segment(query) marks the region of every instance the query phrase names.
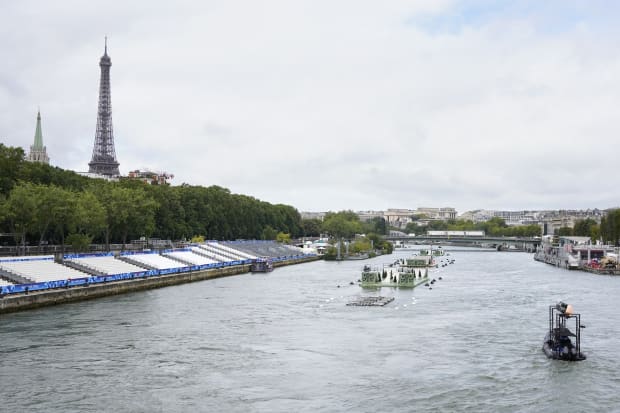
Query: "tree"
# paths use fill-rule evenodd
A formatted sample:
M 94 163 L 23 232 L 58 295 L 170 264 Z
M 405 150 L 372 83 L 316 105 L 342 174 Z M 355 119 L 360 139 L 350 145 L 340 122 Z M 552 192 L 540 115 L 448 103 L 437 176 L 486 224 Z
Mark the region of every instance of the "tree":
M 150 236 L 155 227 L 155 213 L 158 205 L 151 197 L 147 196 L 143 189 L 132 189 L 116 185 L 107 187 L 98 194 L 101 203 L 104 207 L 105 211 L 105 224 L 104 228 L 106 243 L 109 248 L 109 241 L 111 235 L 118 238 L 124 246 L 127 242 L 128 235 L 141 236 Z
M 363 232 L 368 233 L 374 233 L 383 235 L 387 235 L 388 228 L 386 220 L 382 217 L 374 217 L 362 225 L 363 229 Z
M 51 213 L 53 206 L 57 201 L 56 197 L 54 195 L 54 191 L 50 190 L 50 186 L 39 185 L 37 184 L 32 186 L 34 193 L 37 213 L 35 219 L 35 224 L 36 230 L 39 236 L 39 246 L 43 243 L 44 239 L 53 223 L 53 216 Z
M 362 237 L 364 238 L 359 238 L 352 242 L 349 248 L 349 251 L 355 253 L 368 252 L 372 250 L 371 241 L 366 237 Z
M 8 222 L 12 232 L 16 234 L 16 242 L 19 242 L 25 249 L 26 241 L 26 235 L 36 229 L 37 217 L 39 212 L 37 208 L 37 190 L 34 185 L 27 183 L 19 183 L 14 187 L 5 203 L 5 210 L 4 214 Z
M 106 213 L 105 209 L 97 197 L 92 192 L 87 191 L 83 192 L 75 193 L 75 203 L 74 220 L 72 220 L 69 230 L 73 233 L 83 235 L 91 239 L 91 240 L 105 229 L 106 223 Z
M 331 213 L 326 214 L 322 227 L 323 231 L 328 233 L 333 237 L 338 239 L 343 238 L 350 238 L 357 233 L 361 233 L 361 227 L 358 216 L 355 214 L 351 215 L 350 211 L 344 211 L 335 214 Z
M 558 230 L 557 235 L 562 236 L 569 236 L 573 235 L 573 229 L 569 227 L 560 227 Z
M 269 225 L 267 225 L 263 230 L 262 235 L 262 239 L 265 240 L 275 240 L 277 236 L 278 232 L 274 228 Z
M 50 192 L 49 197 L 54 200 L 50 204 L 50 208 L 49 213 L 52 218 L 52 226 L 55 231 L 55 234 L 60 237 L 61 252 L 64 254 L 65 236 L 71 229 L 75 227 L 77 218 L 76 213 L 77 201 L 77 197 L 74 192 L 57 187 L 52 186 L 48 188 Z
M 191 240 L 192 243 L 204 243 L 205 239 L 204 236 L 196 236 L 196 235 L 192 237 Z
M 613 209 L 609 210 L 606 216 L 602 218 L 600 226 L 600 230 L 601 236 L 605 242 L 610 242 L 615 245 L 619 245 L 620 237 L 620 209 Z
M 0 195 L 8 196 L 9 193 L 15 185 L 18 178 L 21 167 L 24 163 L 24 152 L 22 148 L 8 147 L 1 143 L 0 144 Z
M 409 234 L 413 234 L 418 235 L 424 234 L 426 230 L 426 228 L 427 227 L 418 225 L 416 222 L 410 222 L 406 225 L 405 230 L 405 232 Z
M 279 232 L 276 237 L 276 241 L 279 243 L 286 244 L 290 244 L 291 238 L 290 234 L 282 233 L 284 232 Z
M 321 230 L 322 221 L 318 219 L 302 219 L 300 224 L 302 235 L 306 237 L 316 237 L 320 236 Z

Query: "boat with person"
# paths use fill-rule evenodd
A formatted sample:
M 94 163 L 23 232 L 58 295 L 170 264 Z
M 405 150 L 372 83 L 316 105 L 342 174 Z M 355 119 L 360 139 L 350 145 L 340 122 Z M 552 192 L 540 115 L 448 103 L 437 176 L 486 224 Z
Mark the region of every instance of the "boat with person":
M 572 305 L 560 302 L 555 305 L 549 306 L 549 329 L 544 338 L 542 350 L 548 358 L 557 360 L 576 361 L 586 360 L 586 355 L 581 352 L 581 329 L 586 327 L 581 324 L 580 314 L 574 313 Z M 568 327 L 574 320 L 574 334 Z

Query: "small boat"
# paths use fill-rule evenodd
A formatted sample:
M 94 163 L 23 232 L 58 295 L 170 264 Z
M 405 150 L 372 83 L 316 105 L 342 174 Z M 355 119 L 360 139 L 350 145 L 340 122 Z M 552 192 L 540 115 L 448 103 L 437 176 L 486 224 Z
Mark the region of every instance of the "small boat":
M 250 267 L 251 272 L 270 272 L 274 269 L 272 260 L 269 258 L 256 258 L 251 264 L 251 269 Z
M 551 359 L 571 361 L 580 361 L 586 359 L 586 355 L 581 352 L 580 342 L 581 334 L 581 329 L 586 327 L 581 325 L 580 314 L 573 313 L 572 305 L 560 302 L 549 307 L 549 329 L 545 336 L 542 349 L 546 356 Z M 575 334 L 566 325 L 571 324 L 573 320 L 575 324 Z

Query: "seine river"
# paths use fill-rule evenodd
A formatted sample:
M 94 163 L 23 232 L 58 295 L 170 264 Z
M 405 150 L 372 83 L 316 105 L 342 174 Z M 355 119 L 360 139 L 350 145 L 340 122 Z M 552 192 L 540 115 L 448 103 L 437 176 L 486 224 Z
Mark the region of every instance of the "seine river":
M 357 280 L 363 264 L 380 264 L 408 254 L 401 252 L 367 261 L 332 263 L 322 261 L 277 269 L 269 274 L 249 274 L 0 316 L 0 412 L 378 412 L 604 412 L 620 410 L 620 326 L 615 318 L 620 304 L 620 278 L 557 269 L 534 261 L 531 254 L 506 252 L 451 251 L 455 264 L 437 269 L 433 288 L 365 290 L 349 282 Z M 548 305 L 564 299 L 582 314 L 582 349 L 589 359 L 576 363 L 548 360 L 540 349 L 548 324 Z M 396 300 L 384 307 L 352 307 L 344 305 L 360 295 L 392 295 Z

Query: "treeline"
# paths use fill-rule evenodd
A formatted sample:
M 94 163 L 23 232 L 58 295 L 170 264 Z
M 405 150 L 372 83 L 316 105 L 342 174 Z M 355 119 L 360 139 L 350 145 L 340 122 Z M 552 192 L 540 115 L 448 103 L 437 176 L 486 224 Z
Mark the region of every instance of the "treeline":
M 607 215 L 601 219 L 600 228 L 600 234 L 603 241 L 613 244 L 617 246 L 620 245 L 620 209 L 614 209 L 609 211 L 608 211 Z
M 405 231 L 408 233 L 413 233 L 417 235 L 423 235 L 429 230 L 447 230 L 462 231 L 475 230 L 484 231 L 486 235 L 493 236 L 513 236 L 532 237 L 541 235 L 541 227 L 537 225 L 508 226 L 504 220 L 498 217 L 495 217 L 485 222 L 475 223 L 470 220 L 462 220 L 430 221 L 428 225 L 422 226 L 415 222 L 408 223 Z
M 541 227 L 538 225 L 508 226 L 502 218 L 495 217 L 486 222 L 477 223 L 467 220 L 432 221 L 426 226 L 422 226 L 414 222 L 408 224 L 405 231 L 409 233 L 414 233 L 420 235 L 426 234 L 426 230 L 454 230 L 458 231 L 475 230 L 480 230 L 485 231 L 485 234 L 492 236 L 517 236 L 532 237 L 541 235 Z M 600 241 L 611 244 L 620 245 L 620 209 L 614 209 L 607 211 L 606 216 L 601 219 L 600 225 L 593 219 L 589 218 L 576 220 L 573 227 L 562 227 L 558 229 L 557 235 L 562 236 L 585 236 L 589 237 L 594 241 Z
M 133 180 L 114 182 L 87 178 L 70 171 L 47 165 L 25 161 L 23 149 L 0 145 L 0 233 L 15 233 L 15 243 L 36 245 L 47 242 L 60 244 L 69 243 L 84 245 L 91 243 L 124 243 L 142 237 L 178 240 L 201 236 L 207 239 L 275 239 L 279 232 L 295 237 L 303 235 L 301 217 L 293 206 L 267 203 L 245 195 L 233 194 L 223 187 L 149 185 Z
M 336 241 L 347 240 L 351 241 L 349 251 L 353 253 L 370 252 L 379 251 L 384 254 L 388 254 L 392 253 L 393 245 L 385 240 L 383 236 L 387 233 L 388 228 L 385 220 L 380 217 L 374 218 L 366 222 L 360 221 L 359 216 L 352 211 L 341 211 L 336 213 L 330 212 L 326 214 L 320 226 L 322 232 L 329 234 Z M 332 247 L 327 251 L 326 258 L 335 258 L 336 254 L 336 248 Z

